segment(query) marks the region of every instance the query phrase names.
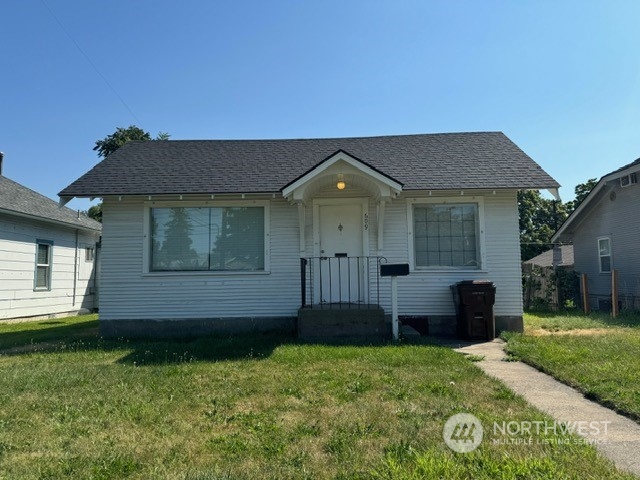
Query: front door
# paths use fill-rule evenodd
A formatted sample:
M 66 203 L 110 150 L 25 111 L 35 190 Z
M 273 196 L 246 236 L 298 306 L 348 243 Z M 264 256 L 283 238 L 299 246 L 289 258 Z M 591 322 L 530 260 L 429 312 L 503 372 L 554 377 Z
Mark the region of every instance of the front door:
M 363 254 L 363 227 L 362 223 L 363 213 L 361 204 L 348 203 L 342 204 L 319 205 L 319 238 L 320 258 L 317 283 L 320 289 L 319 296 L 322 303 L 354 303 L 363 301 L 365 281 Z

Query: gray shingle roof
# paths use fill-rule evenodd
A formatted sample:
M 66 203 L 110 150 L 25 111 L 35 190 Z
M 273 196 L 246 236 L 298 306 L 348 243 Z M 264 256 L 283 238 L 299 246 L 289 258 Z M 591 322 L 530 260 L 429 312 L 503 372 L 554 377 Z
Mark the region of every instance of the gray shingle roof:
M 484 188 L 493 189 L 557 188 L 559 184 L 501 132 L 480 132 L 345 138 L 270 140 L 199 140 L 131 142 L 122 147 L 59 193 L 63 197 L 84 197 L 88 196 L 216 193 L 242 193 L 277 192 L 340 149 L 404 184 L 404 190 L 431 189 L 435 190 Z
M 607 174 L 603 175 L 602 179 L 603 178 L 616 173 L 621 172 L 629 168 L 640 164 L 640 158 L 634 161 L 619 168 Z
M 553 266 L 553 249 L 550 249 L 522 263 L 527 264 L 536 265 L 542 267 L 549 267 Z M 562 261 L 560 265 L 565 266 L 570 266 L 574 265 L 574 250 L 573 245 L 561 245 L 560 248 L 562 255 Z
M 89 218 L 82 214 L 79 217 L 77 212 L 66 207 L 60 207 L 58 203 L 26 187 L 3 176 L 0 176 L 0 211 L 36 218 L 46 222 L 60 223 L 68 225 L 71 227 L 99 231 L 101 230 L 101 224 Z

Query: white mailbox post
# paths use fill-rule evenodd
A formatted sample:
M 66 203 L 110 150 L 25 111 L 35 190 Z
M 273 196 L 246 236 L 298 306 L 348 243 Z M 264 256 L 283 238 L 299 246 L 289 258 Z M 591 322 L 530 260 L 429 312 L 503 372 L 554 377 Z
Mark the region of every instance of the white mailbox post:
M 397 281 L 397 276 L 407 276 L 409 273 L 409 264 L 405 263 L 398 264 L 380 264 L 380 277 L 391 277 L 392 316 L 392 334 L 395 341 L 399 339 L 398 308 Z

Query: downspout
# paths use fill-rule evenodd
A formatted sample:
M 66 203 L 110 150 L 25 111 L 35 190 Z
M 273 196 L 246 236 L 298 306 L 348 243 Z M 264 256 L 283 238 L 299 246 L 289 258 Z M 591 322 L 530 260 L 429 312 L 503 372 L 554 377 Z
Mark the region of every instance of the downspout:
M 75 307 L 76 303 L 77 287 L 78 267 L 78 263 L 79 257 L 78 259 L 79 235 L 79 231 L 77 228 L 75 231 L 75 245 L 74 266 L 74 270 L 73 293 L 73 306 Z

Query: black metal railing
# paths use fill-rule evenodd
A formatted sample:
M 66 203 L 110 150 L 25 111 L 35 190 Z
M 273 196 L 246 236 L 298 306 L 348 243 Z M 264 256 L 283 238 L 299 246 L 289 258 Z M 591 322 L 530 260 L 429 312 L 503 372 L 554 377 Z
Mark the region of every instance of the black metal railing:
M 379 264 L 387 261 L 384 257 L 376 256 L 345 256 L 340 255 L 332 257 L 327 256 L 300 258 L 301 293 L 301 306 L 309 308 L 321 308 L 327 305 L 338 305 L 365 306 L 379 303 L 380 289 Z

